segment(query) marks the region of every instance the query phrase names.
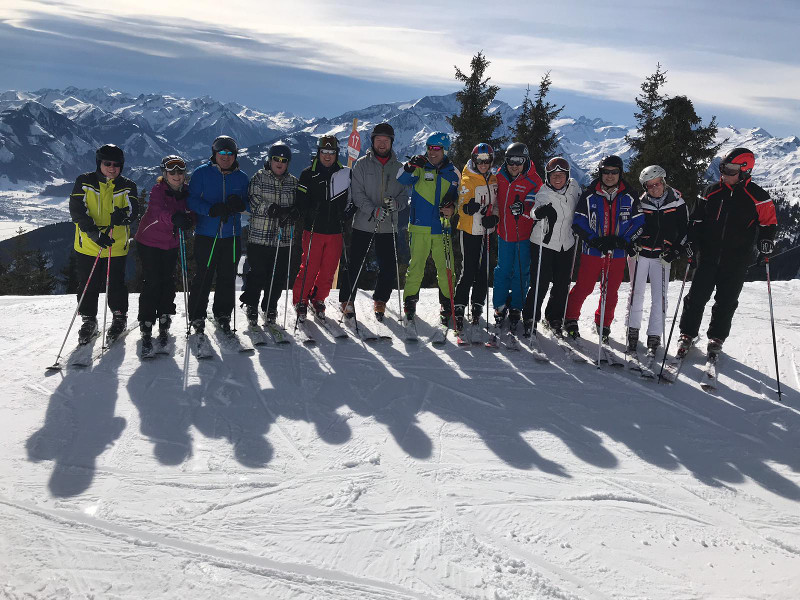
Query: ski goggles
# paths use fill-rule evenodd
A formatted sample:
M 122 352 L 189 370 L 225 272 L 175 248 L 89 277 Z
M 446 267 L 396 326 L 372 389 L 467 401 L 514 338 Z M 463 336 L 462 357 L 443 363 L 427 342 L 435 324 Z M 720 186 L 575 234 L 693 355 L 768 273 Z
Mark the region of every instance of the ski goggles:
M 656 189 L 663 186 L 664 185 L 663 181 L 659 179 L 660 180 L 652 183 L 646 183 L 644 187 L 648 190 Z
M 338 153 L 337 150 L 329 149 L 320 149 L 320 154 L 327 155 L 335 155 Z
M 427 148 L 428 150 L 437 151 L 443 151 L 444 149 L 444 147 L 440 145 L 428 145 Z
M 561 158 L 553 159 L 547 164 L 546 173 L 549 174 L 557 172 L 563 172 L 568 174 L 570 172 L 570 168 L 568 163 L 565 159 Z
M 169 173 L 186 173 L 186 163 L 181 159 L 177 158 L 169 161 L 164 164 L 163 167 L 164 170 Z
M 288 163 L 289 159 L 285 157 L 279 156 L 273 156 L 272 155 L 271 160 L 276 162 L 279 163 Z
M 487 153 L 479 153 L 475 155 L 475 160 L 476 164 L 490 164 L 493 162 L 491 156 Z
M 527 159 L 525 157 L 517 156 L 506 157 L 505 162 L 509 165 L 516 166 L 520 166 L 524 165 Z
M 620 173 L 620 169 L 615 168 L 609 169 L 607 169 L 603 168 L 605 169 L 600 169 L 600 173 L 603 175 L 619 175 Z
M 109 168 L 121 168 L 122 164 L 118 162 L 112 161 L 105 160 L 101 161 L 102 166 Z
M 734 163 L 729 163 L 720 165 L 720 171 L 722 175 L 732 176 L 740 174 L 741 170 L 741 165 Z
M 216 152 L 218 153 L 217 154 L 224 156 L 232 156 L 234 153 L 232 151 L 224 150 L 220 150 Z

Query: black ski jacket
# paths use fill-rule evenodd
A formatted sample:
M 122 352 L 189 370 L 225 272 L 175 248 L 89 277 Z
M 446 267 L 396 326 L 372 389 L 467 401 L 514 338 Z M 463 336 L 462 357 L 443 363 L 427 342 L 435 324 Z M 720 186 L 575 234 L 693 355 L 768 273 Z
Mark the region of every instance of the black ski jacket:
M 660 206 L 645 192 L 640 198 L 640 209 L 644 216 L 644 224 L 641 234 L 635 243 L 641 247 L 640 253 L 641 257 L 658 258 L 663 251 L 671 247 L 680 247 L 686 242 L 688 229 L 689 215 L 688 207 L 678 191 L 670 187 L 667 187 L 666 197 Z
M 335 234 L 342 233 L 343 212 L 347 203 L 350 179 L 350 169 L 336 162 L 329 170 L 323 168 L 319 160 L 315 158 L 311 166 L 302 171 L 297 185 L 295 206 L 302 212 L 304 223 L 304 229 L 322 234 Z

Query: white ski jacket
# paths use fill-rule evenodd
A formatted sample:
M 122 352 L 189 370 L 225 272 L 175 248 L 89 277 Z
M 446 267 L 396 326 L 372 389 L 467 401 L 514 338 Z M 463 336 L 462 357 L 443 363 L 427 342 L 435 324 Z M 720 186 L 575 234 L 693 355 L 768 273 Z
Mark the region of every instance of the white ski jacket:
M 537 221 L 533 228 L 530 238 L 532 242 L 549 249 L 560 251 L 570 249 L 575 242 L 572 227 L 574 211 L 581 193 L 581 188 L 577 181 L 571 178 L 561 190 L 557 191 L 547 185 L 543 185 L 536 195 L 534 205 L 530 213 L 531 218 L 535 218 L 534 213 L 537 208 L 550 205 L 555 210 L 550 210 L 547 217 Z

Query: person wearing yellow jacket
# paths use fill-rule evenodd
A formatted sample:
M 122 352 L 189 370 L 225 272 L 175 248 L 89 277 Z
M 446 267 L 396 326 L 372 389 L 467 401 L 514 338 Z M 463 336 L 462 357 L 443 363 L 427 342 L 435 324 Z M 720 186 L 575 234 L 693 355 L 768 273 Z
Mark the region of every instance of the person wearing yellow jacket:
M 74 246 L 78 279 L 78 301 L 88 280 L 98 254 L 110 258 L 108 304 L 112 311 L 112 323 L 109 329 L 107 343 L 116 339 L 127 326 L 128 292 L 125 280 L 125 265 L 129 247 L 130 225 L 137 217 L 139 208 L 137 185 L 132 181 L 120 175 L 125 162 L 123 150 L 112 144 L 105 144 L 96 151 L 96 171 L 82 174 L 76 179 L 69 201 L 70 216 L 75 225 Z M 79 343 L 86 344 L 97 331 L 98 296 L 105 286 L 104 278 L 99 273 L 103 269 L 96 268 L 79 308 L 83 323 L 79 330 Z
M 488 280 L 489 240 L 498 222 L 498 217 L 493 214 L 497 196 L 497 182 L 495 174 L 491 170 L 495 155 L 492 147 L 486 143 L 480 143 L 473 148 L 471 158 L 464 167 L 459 190 L 458 213 L 459 218 L 457 226 L 462 257 L 461 272 L 454 295 L 456 326 L 458 331 L 462 330 L 465 308 L 471 296 L 471 323 L 477 326 L 487 294 Z

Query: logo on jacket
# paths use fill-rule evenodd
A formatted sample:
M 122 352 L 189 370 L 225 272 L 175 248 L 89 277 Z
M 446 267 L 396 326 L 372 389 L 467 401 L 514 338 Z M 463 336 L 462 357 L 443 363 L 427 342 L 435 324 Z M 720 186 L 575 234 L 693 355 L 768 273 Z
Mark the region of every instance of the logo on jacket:
M 426 171 L 424 177 L 425 181 L 433 181 L 435 178 L 435 174 L 431 172 Z

